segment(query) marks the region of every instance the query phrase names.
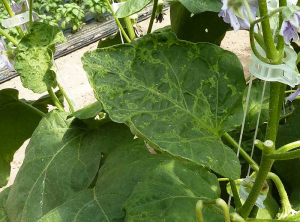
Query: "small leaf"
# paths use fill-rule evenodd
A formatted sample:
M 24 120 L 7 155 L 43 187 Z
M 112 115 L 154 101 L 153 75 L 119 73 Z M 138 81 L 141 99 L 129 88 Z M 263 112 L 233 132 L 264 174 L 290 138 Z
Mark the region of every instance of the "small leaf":
M 127 0 L 124 5 L 123 5 L 117 10 L 116 15 L 118 18 L 122 18 L 127 17 L 140 11 L 148 5 L 152 0 Z
M 134 134 L 148 141 L 152 147 L 210 168 L 223 176 L 237 179 L 240 174 L 240 165 L 235 153 L 230 148 L 223 144 L 220 137 L 225 132 L 231 130 L 242 123 L 242 93 L 246 87 L 241 64 L 235 55 L 212 44 L 202 43 L 195 44 L 184 41 L 180 41 L 171 33 L 148 35 L 131 44 L 118 45 L 108 48 L 98 49 L 93 52 L 86 53 L 82 60 L 84 67 L 88 74 L 89 80 L 105 110 L 113 121 L 128 124 Z
M 49 88 L 56 84 L 56 75 L 51 69 L 53 65 L 53 56 L 55 52 L 55 43 L 60 42 L 64 42 L 65 38 L 59 28 L 48 25 L 44 23 L 37 22 L 32 25 L 30 33 L 23 37 L 18 45 L 17 50 L 17 54 L 15 58 L 15 63 L 14 67 L 20 75 L 23 86 L 31 90 L 36 93 L 44 93 Z
M 70 115 L 82 120 L 86 119 L 93 118 L 99 114 L 103 109 L 101 104 L 100 102 L 96 102 L 94 103 L 89 105 L 77 111 Z
M 39 123 L 42 117 L 42 113 L 37 113 L 32 106 L 26 104 L 18 99 L 18 91 L 14 89 L 4 89 L 0 91 L 0 154 L 0 188 L 6 185 L 9 179 L 11 167 L 10 164 L 13 159 L 14 154 L 28 138 L 30 138 L 33 132 Z
M 68 114 L 55 110 L 48 114 L 41 122 L 33 135 L 27 148 L 24 162 L 17 176 L 8 198 L 7 203 L 7 212 L 11 221 L 18 222 L 35 222 L 48 212 L 63 203 L 74 194 L 88 188 L 94 179 L 98 171 L 100 165 L 101 153 L 108 154 L 119 145 L 132 140 L 133 136 L 125 125 L 116 124 L 112 122 L 105 124 L 99 129 L 90 130 L 83 122 L 73 118 L 67 119 Z
M 99 41 L 97 48 L 103 48 L 113 46 L 119 44 L 123 43 L 122 42 L 120 34 L 120 33 L 119 31 L 116 35 L 107 37 L 105 40 L 103 40 Z

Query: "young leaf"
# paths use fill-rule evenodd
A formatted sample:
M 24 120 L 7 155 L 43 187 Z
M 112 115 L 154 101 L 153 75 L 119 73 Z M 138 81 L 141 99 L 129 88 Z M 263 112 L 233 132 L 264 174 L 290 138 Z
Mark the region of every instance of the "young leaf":
M 171 3 L 175 2 L 179 2 L 178 1 L 188 9 L 192 14 L 196 14 L 201 13 L 206 11 L 217 12 L 219 13 L 221 8 L 222 8 L 222 2 L 218 0 L 166 0 L 167 2 L 171 2 Z
M 123 5 L 117 10 L 116 15 L 119 18 L 123 18 L 131 15 L 136 13 L 140 11 L 149 4 L 152 0 L 127 0 L 124 5 Z
M 37 22 L 32 25 L 30 33 L 23 37 L 18 46 L 17 50 L 17 54 L 15 58 L 15 63 L 14 67 L 20 76 L 23 86 L 31 90 L 36 93 L 44 93 L 49 88 L 56 84 L 56 76 L 55 72 L 51 70 L 53 63 L 53 56 L 55 52 L 55 43 L 59 42 L 63 42 L 66 40 L 59 28 L 48 25 L 44 23 Z
M 184 158 L 210 168 L 224 176 L 237 179 L 240 173 L 240 165 L 235 153 L 221 141 L 220 135 L 240 124 L 242 119 L 241 105 L 243 92 L 245 88 L 245 82 L 241 63 L 235 55 L 214 45 L 205 43 L 194 44 L 184 41 L 180 41 L 171 33 L 148 35 L 133 43 L 98 50 L 86 54 L 83 58 L 84 69 L 87 71 L 89 79 L 99 99 L 112 120 L 129 125 L 133 133 L 146 140 L 156 149 L 160 149 L 172 155 Z
M 93 118 L 96 116 L 103 110 L 102 105 L 100 102 L 96 102 L 94 103 L 89 105 L 77 111 L 70 115 L 82 120 L 86 119 Z
M 33 132 L 39 123 L 44 113 L 38 111 L 31 106 L 19 100 L 18 95 L 18 91 L 14 89 L 4 89 L 0 91 L 0 188 L 6 185 L 9 179 L 11 166 L 9 165 L 13 159 L 14 154 L 28 138 L 30 138 Z
M 7 212 L 10 220 L 16 222 L 35 222 L 52 209 L 62 204 L 72 195 L 82 190 L 87 189 L 93 180 L 99 168 L 101 156 L 101 152 L 108 153 L 117 146 L 133 139 L 132 135 L 126 126 L 110 122 L 104 125 L 99 129 L 90 130 L 80 121 L 73 118 L 67 120 L 68 113 L 63 113 L 55 110 L 47 115 L 41 122 L 33 135 L 27 148 L 24 162 L 17 176 L 8 198 L 7 203 Z
M 77 194 L 70 198 L 67 202 L 45 215 L 39 222 L 52 222 L 75 221 L 73 220 L 94 222 L 103 221 L 131 221 L 125 219 L 126 213 L 122 206 L 131 194 L 135 186 L 151 175 L 157 174 L 157 179 L 162 180 L 161 176 L 166 176 L 168 177 L 160 183 L 165 184 L 164 182 L 169 182 L 167 189 L 183 191 L 186 195 L 191 197 L 178 205 L 183 208 L 186 203 L 192 208 L 188 210 L 195 222 L 195 207 L 194 203 L 197 199 L 206 198 L 215 198 L 219 197 L 220 190 L 217 179 L 214 175 L 200 167 L 196 166 L 176 160 L 164 155 L 154 155 L 149 153 L 143 141 L 135 140 L 131 142 L 125 143 L 109 155 L 100 170 L 96 186 L 93 190 L 87 190 Z M 193 174 L 192 178 L 181 174 L 186 171 Z M 173 215 L 178 217 L 183 211 L 176 211 Z M 150 215 L 143 221 L 152 221 Z M 161 169 L 166 169 L 163 175 L 159 174 Z M 198 193 L 200 188 L 204 191 Z
M 11 188 L 9 187 L 7 188 L 3 191 L 0 193 L 0 221 L 3 222 L 9 222 L 9 221 L 6 211 L 6 203 L 8 196 L 9 193 Z
M 179 2 L 171 4 L 170 16 L 171 18 L 171 23 L 172 31 L 176 34 L 179 39 L 185 40 L 193 42 L 209 42 L 218 45 L 220 45 L 223 38 L 230 27 L 230 25 L 224 22 L 222 18 L 219 17 L 217 12 L 205 12 L 192 16 L 191 17 L 191 13 Z
M 114 45 L 121 44 L 122 42 L 120 33 L 119 31 L 116 35 L 112 36 L 110 36 L 104 40 L 99 41 L 97 48 L 102 48 L 109 47 Z
M 285 183 L 286 187 L 289 188 L 289 194 L 290 200 L 294 210 L 300 210 L 300 173 L 299 169 L 300 163 L 299 157 L 298 159 L 279 161 L 274 162 L 274 166 L 278 174 Z M 300 140 L 300 130 L 299 126 L 300 120 L 300 108 L 297 107 L 284 125 L 279 127 L 277 139 L 276 143 L 276 147 L 278 148 L 286 144 Z

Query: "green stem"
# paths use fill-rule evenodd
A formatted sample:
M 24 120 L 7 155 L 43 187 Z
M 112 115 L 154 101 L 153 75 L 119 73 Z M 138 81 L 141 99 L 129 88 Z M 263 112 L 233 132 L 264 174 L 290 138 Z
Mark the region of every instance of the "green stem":
M 21 101 L 20 99 L 19 102 L 21 102 L 22 105 L 29 108 L 38 115 L 42 117 L 44 117 L 46 114 L 41 111 L 33 106 Z
M 33 0 L 29 0 L 29 27 L 31 27 L 33 22 L 32 11 L 33 13 Z
M 238 192 L 236 185 L 234 180 L 229 180 L 231 188 L 232 193 L 233 195 L 236 208 L 238 209 L 242 207 L 242 205 Z
M 204 222 L 203 216 L 202 214 L 202 210 L 204 206 L 204 204 L 202 200 L 199 200 L 196 205 L 196 209 L 195 207 L 196 212 L 197 222 Z
M 259 167 L 257 163 L 247 154 L 248 153 L 241 148 L 243 147 L 240 147 L 240 153 L 243 157 L 250 165 L 255 171 L 258 171 Z M 233 147 L 233 149 L 234 147 L 237 151 L 239 147 L 237 142 L 227 133 L 225 133 L 224 135 L 223 133 L 223 138 L 227 140 Z
M 268 148 L 268 152 L 263 151 L 261 162 L 258 173 L 253 186 L 247 199 L 244 204 L 240 210 L 240 215 L 244 218 L 248 217 L 259 195 L 265 181 L 270 171 L 273 164 L 274 160 L 268 156 L 269 152 L 273 152 L 275 149 L 275 145 L 277 133 L 279 122 L 279 118 L 278 113 L 281 89 L 281 83 L 273 82 L 271 84 L 270 92 L 269 113 L 268 124 L 267 128 L 266 139 L 273 142 L 273 146 Z
M 132 40 L 134 40 L 136 37 L 132 24 L 132 23 L 129 17 L 125 17 L 124 19 L 123 17 L 126 27 L 127 27 L 128 35 L 129 33 L 129 38 Z
M 257 198 L 260 194 L 262 188 L 269 172 L 270 172 L 272 165 L 274 161 L 266 156 L 263 151 L 263 153 L 261 163 L 258 173 L 252 188 L 248 197 L 241 209 L 240 209 L 239 213 L 243 218 L 247 218 L 256 202 Z
M 123 28 L 119 20 L 116 16 L 114 11 L 109 1 L 110 0 L 105 0 L 115 20 L 123 35 L 126 40 L 126 41 L 130 43 L 131 41 L 130 39 Z
M 219 198 L 216 200 L 216 204 L 222 208 L 224 213 L 225 221 L 226 222 L 231 222 L 230 217 L 230 213 L 228 207 L 226 203 L 223 199 Z
M 64 111 L 64 109 L 57 97 L 53 91 L 53 90 L 54 89 L 50 88 L 49 87 L 48 92 L 55 105 L 59 110 Z
M 10 35 L 1 28 L 0 29 L 0 34 L 4 36 L 5 37 L 10 41 L 11 41 L 17 48 L 18 44 L 17 40 Z
M 75 111 L 72 103 L 70 99 L 64 90 L 62 86 L 58 83 L 57 84 L 58 86 L 64 97 L 65 97 L 70 108 L 72 113 L 76 112 Z
M 297 151 L 293 151 L 284 153 L 274 153 L 268 154 L 268 157 L 274 160 L 288 160 L 293 159 L 300 158 L 300 150 L 295 150 Z
M 147 34 L 150 34 L 151 33 L 154 21 L 157 7 L 158 3 L 158 0 L 154 0 L 154 2 L 152 12 L 150 21 L 148 29 Z
M 273 62 L 277 64 L 280 61 L 281 64 L 280 58 L 279 60 L 278 58 L 278 52 L 275 46 L 273 39 L 272 31 L 270 25 L 269 19 L 266 19 L 261 22 L 263 34 L 266 50 L 266 52 L 267 58 L 271 59 Z M 262 18 L 268 14 L 267 4 L 267 1 L 265 0 L 259 0 L 258 2 L 260 14 Z
M 231 222 L 230 219 L 230 215 L 228 207 L 225 201 L 220 198 L 219 198 L 215 200 L 199 200 L 196 205 L 196 209 L 197 221 L 200 222 L 204 222 L 203 217 L 202 210 L 204 206 L 206 206 L 221 214 L 223 214 L 225 218 L 225 222 Z M 219 206 L 223 209 L 223 212 L 222 212 L 218 209 L 212 206 L 212 204 L 215 204 Z
M 278 217 L 278 219 L 283 219 L 290 214 L 292 210 L 292 206 L 291 205 L 286 191 L 282 182 L 279 177 L 275 174 L 270 172 L 267 177 L 267 179 L 271 179 L 274 183 L 278 191 L 281 201 L 282 207 L 281 212 Z
M 285 93 L 293 93 L 297 91 L 295 90 L 289 90 L 285 91 Z M 299 54 L 300 54 L 300 53 L 299 52 Z
M 284 41 L 284 37 L 282 35 L 278 35 L 277 47 L 276 45 L 276 47 L 280 54 L 281 55 L 283 55 L 285 43 Z M 282 11 L 281 13 L 280 11 L 279 18 L 279 25 L 278 30 L 280 30 L 283 23 Z M 279 0 L 279 5 L 280 7 L 287 6 L 287 0 Z
M 10 16 L 10 17 L 14 17 L 15 15 L 13 11 L 12 11 L 10 6 L 8 2 L 6 1 L 8 0 L 2 0 L 2 2 L 5 7 L 7 11 Z M 24 36 L 22 29 L 18 26 L 15 27 L 21 38 Z
M 293 149 L 298 148 L 300 147 L 300 140 L 298 141 L 296 141 L 285 145 L 276 150 L 275 154 L 276 153 L 283 153 L 289 151 Z

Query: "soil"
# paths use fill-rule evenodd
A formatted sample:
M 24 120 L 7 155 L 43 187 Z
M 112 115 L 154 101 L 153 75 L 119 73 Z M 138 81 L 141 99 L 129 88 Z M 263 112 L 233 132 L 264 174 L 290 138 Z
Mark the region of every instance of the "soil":
M 55 61 L 58 68 L 58 80 L 65 89 L 67 93 L 76 105 L 76 109 L 79 109 L 95 101 L 92 88 L 90 86 L 86 74 L 82 67 L 81 58 L 85 52 L 96 49 L 98 43 L 93 43 L 93 44 L 60 58 Z M 228 31 L 222 43 L 221 47 L 225 49 L 230 50 L 238 56 L 244 68 L 245 76 L 249 76 L 249 64 L 251 60 L 251 52 L 248 34 L 248 31 L 240 31 L 236 33 Z M 19 97 L 23 99 L 34 100 L 42 96 L 40 94 L 36 94 L 29 90 L 23 87 L 19 77 L 17 77 L 0 85 L 0 90 L 6 88 L 13 88 L 19 90 Z M 11 175 L 7 186 L 10 186 L 13 182 L 20 167 L 21 167 L 25 154 L 25 150 L 29 140 L 27 140 L 19 150 L 15 153 L 13 162 L 11 164 Z M 170 24 L 169 11 L 166 11 L 165 20 L 161 23 L 154 23 L 153 30 L 164 27 Z M 145 34 L 149 23 L 149 19 L 139 23 Z M 0 193 L 4 188 L 0 188 Z

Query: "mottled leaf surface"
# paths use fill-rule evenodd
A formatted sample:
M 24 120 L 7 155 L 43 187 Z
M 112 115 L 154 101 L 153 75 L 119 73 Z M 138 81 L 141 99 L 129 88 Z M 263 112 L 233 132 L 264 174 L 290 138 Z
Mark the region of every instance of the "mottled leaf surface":
M 171 160 L 160 164 L 154 168 L 144 181 L 136 185 L 131 195 L 124 205 L 127 214 L 125 221 L 133 221 L 140 222 L 149 221 L 153 222 L 162 221 L 166 222 L 181 221 L 197 221 L 196 217 L 195 208 L 196 204 L 199 199 L 218 199 L 220 192 L 217 179 L 214 175 L 209 173 L 204 169 L 194 165 L 173 160 Z M 205 221 L 210 222 L 224 221 L 224 217 L 208 208 L 204 208 L 204 215 Z
M 140 11 L 149 4 L 152 0 L 127 0 L 124 5 L 123 5 L 117 10 L 116 15 L 119 18 L 123 18 L 131 15 L 136 13 Z
M 8 196 L 8 195 L 10 191 L 10 187 L 7 188 L 0 193 L 0 222 L 9 222 L 9 221 L 6 211 L 6 203 Z
M 65 38 L 62 32 L 59 28 L 55 27 L 42 23 L 37 22 L 32 25 L 30 33 L 23 37 L 18 45 L 17 50 L 17 54 L 15 58 L 15 63 L 14 67 L 20 76 L 23 86 L 31 90 L 36 93 L 44 93 L 45 91 L 56 83 L 56 76 L 55 71 L 51 70 L 53 65 L 53 56 L 55 52 L 55 43 L 60 42 L 64 42 Z
M 289 192 L 289 198 L 294 209 L 300 210 L 300 159 L 298 158 L 296 159 L 280 161 L 279 160 L 274 163 L 274 166 L 280 178 L 284 181 L 287 188 Z M 300 140 L 300 130 L 299 126 L 300 120 L 300 108 L 297 107 L 284 125 L 279 127 L 276 145 L 277 148 L 289 143 Z
M 222 18 L 219 17 L 217 12 L 204 12 L 191 16 L 191 13 L 179 2 L 171 3 L 170 14 L 172 31 L 176 34 L 179 39 L 188 41 L 193 42 L 209 42 L 218 45 L 220 45 L 223 38 L 230 27 L 230 25 L 224 22 Z
M 206 11 L 219 12 L 221 11 L 222 6 L 222 2 L 218 0 L 165 0 L 168 2 L 179 2 L 187 8 L 191 13 L 196 14 L 201 13 Z
M 58 222 L 67 221 L 88 221 L 93 222 L 106 221 L 119 222 L 124 221 L 126 213 L 123 206 L 137 184 L 143 183 L 143 180 L 151 175 L 158 174 L 156 178 L 161 180 L 160 176 L 164 176 L 159 172 L 166 167 L 169 169 L 163 174 L 169 178 L 164 181 L 169 181 L 169 189 L 173 190 L 177 188 L 181 191 L 185 190 L 185 194 L 192 196 L 191 201 L 186 201 L 179 204 L 183 209 L 187 203 L 193 208 L 189 210 L 194 218 L 194 200 L 204 198 L 215 198 L 219 197 L 220 190 L 217 179 L 215 176 L 202 168 L 197 166 L 193 166 L 189 163 L 183 163 L 178 160 L 174 160 L 170 157 L 165 155 L 154 155 L 149 153 L 143 141 L 135 140 L 135 141 L 125 144 L 110 154 L 101 168 L 99 174 L 98 180 L 95 188 L 91 190 L 87 190 L 77 194 L 70 198 L 67 202 L 45 215 L 39 222 L 50 222 L 54 221 Z M 180 173 L 187 171 L 193 174 L 193 177 L 178 177 Z M 206 192 L 195 194 L 190 188 L 194 189 L 196 187 Z M 183 212 L 179 211 L 176 214 L 177 216 Z M 177 185 L 173 189 L 173 183 Z M 213 217 L 211 213 L 206 215 Z M 173 165 L 175 172 L 172 172 Z M 181 187 L 178 181 L 182 182 Z
M 111 122 L 104 125 L 99 129 L 89 130 L 84 123 L 73 118 L 67 120 L 68 113 L 53 111 L 46 116 L 40 123 L 33 135 L 27 148 L 24 162 L 17 176 L 8 198 L 7 205 L 7 211 L 10 220 L 16 222 L 35 222 L 48 212 L 63 203 L 74 194 L 88 188 L 98 171 L 100 165 L 101 153 L 108 153 L 119 145 L 132 140 L 133 136 L 126 126 Z
M 14 89 L 4 89 L 0 91 L 0 188 L 6 185 L 9 179 L 11 167 L 10 164 L 12 162 L 14 153 L 18 150 L 27 139 L 30 138 L 33 132 L 39 123 L 42 117 L 40 114 L 36 113 L 34 109 L 30 106 L 19 100 L 18 95 L 18 91 Z
M 202 43 L 195 44 L 179 40 L 171 33 L 148 35 L 134 43 L 116 46 L 87 53 L 83 58 L 84 69 L 87 71 L 90 82 L 96 93 L 97 98 L 102 102 L 111 119 L 117 122 L 128 124 L 133 132 L 149 142 L 153 147 L 211 168 L 218 173 L 229 178 L 238 178 L 240 173 L 240 166 L 235 154 L 231 149 L 222 143 L 220 136 L 226 131 L 232 130 L 235 126 L 240 125 L 242 116 L 241 108 L 242 102 L 242 93 L 245 88 L 245 83 L 241 64 L 235 55 L 212 44 Z
M 83 120 L 85 119 L 94 118 L 96 116 L 103 110 L 102 105 L 100 102 L 95 102 L 77 111 L 70 115 L 75 117 Z

